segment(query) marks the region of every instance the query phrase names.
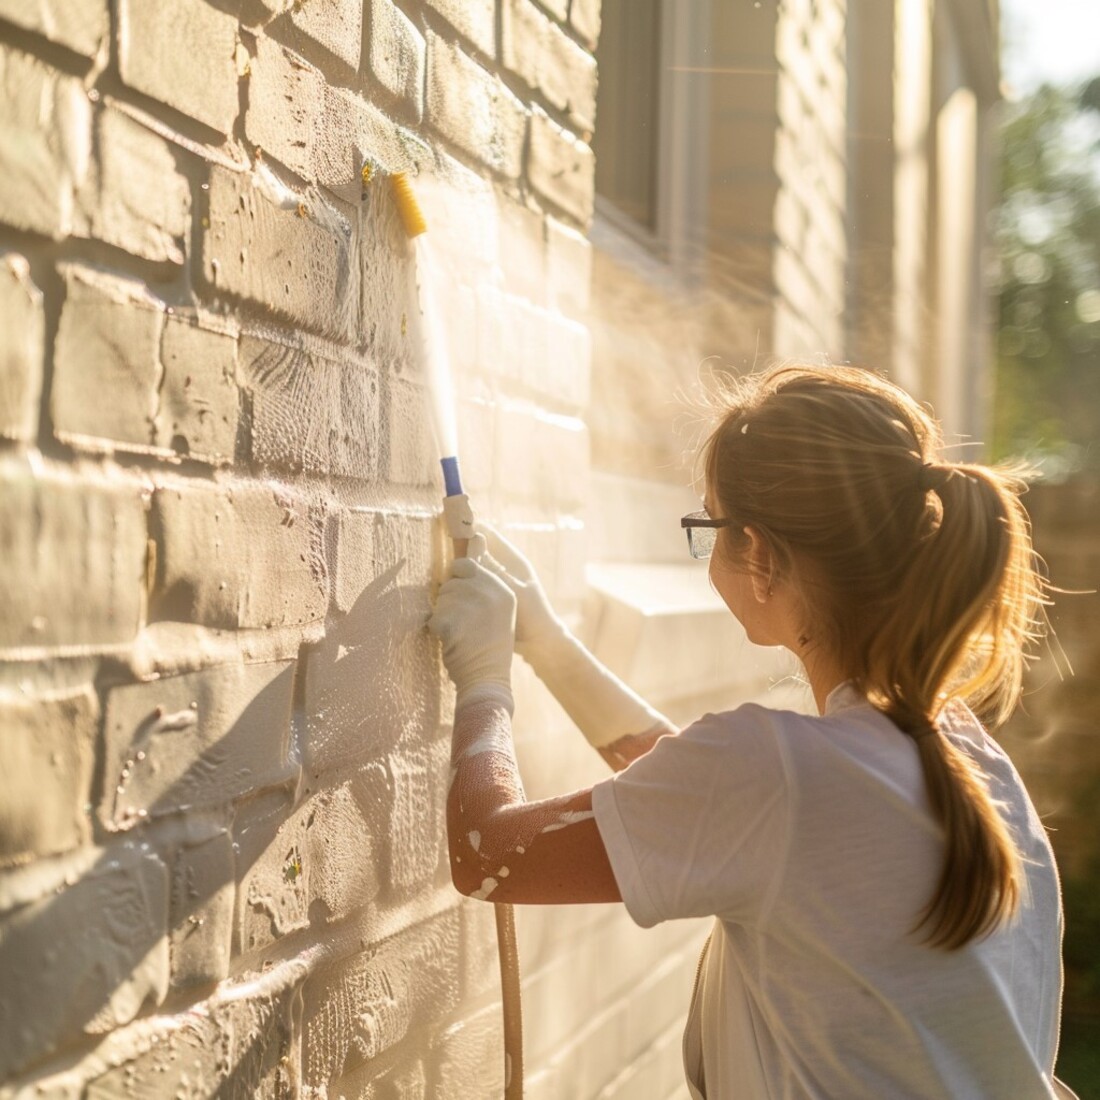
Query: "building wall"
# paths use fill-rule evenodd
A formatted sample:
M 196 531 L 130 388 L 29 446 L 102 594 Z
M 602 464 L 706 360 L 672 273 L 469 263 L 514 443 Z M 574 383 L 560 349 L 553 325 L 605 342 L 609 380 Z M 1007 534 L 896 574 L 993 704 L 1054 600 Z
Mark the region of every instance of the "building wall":
M 449 885 L 442 828 L 452 697 L 424 623 L 446 557 L 424 373 L 407 343 L 409 250 L 384 176 L 409 169 L 429 221 L 436 288 L 454 356 L 463 469 L 475 506 L 530 551 L 558 605 L 579 624 L 586 594 L 589 370 L 588 291 L 597 0 L 370 0 L 176 0 L 0 1 L 0 500 L 0 1095 L 498 1097 L 504 1070 L 492 908 L 460 899 Z M 578 909 L 520 915 L 530 1096 L 672 1096 L 679 1084 L 676 1053 L 695 940 L 678 930 L 642 936 L 617 909 Z M 518 740 L 532 795 L 596 780 L 604 768 L 517 662 Z

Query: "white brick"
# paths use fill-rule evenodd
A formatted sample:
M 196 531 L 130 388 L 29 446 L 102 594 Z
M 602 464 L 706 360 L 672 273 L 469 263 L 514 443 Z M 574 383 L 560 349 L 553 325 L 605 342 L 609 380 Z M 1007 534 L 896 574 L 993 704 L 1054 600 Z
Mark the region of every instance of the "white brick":
M 524 406 L 507 406 L 498 417 L 497 451 L 495 467 L 498 473 L 497 489 L 503 499 L 537 505 L 548 511 L 577 509 L 582 506 L 586 495 L 588 463 L 588 435 L 582 421 L 567 417 L 553 417 Z
M 379 381 L 376 372 L 354 357 L 338 361 L 300 347 L 245 336 L 240 343 L 241 383 L 251 402 L 250 430 L 251 458 L 263 469 L 312 472 L 362 480 L 375 478 L 381 458 Z
M 407 105 L 413 117 L 419 122 L 423 112 L 423 82 L 425 59 L 425 39 L 404 13 L 389 0 L 371 0 L 371 25 L 369 55 L 370 70 L 384 88 Z
M 154 442 L 158 447 L 172 450 L 195 459 L 218 463 L 231 463 L 234 457 L 239 418 L 239 394 L 236 383 L 236 341 L 232 336 L 205 329 L 178 316 L 166 316 L 160 347 L 160 360 L 163 373 L 154 425 Z
M 151 449 L 160 373 L 158 361 L 160 337 L 164 319 L 163 304 L 148 294 L 144 284 L 75 265 L 64 266 L 66 296 L 57 337 L 50 409 L 56 435 L 63 441 L 105 450 L 114 445 L 127 449 Z
M 442 488 L 438 446 L 433 433 L 430 395 L 425 384 L 396 377 L 389 380 L 389 393 L 386 412 L 388 433 L 388 461 L 386 471 L 389 482 L 401 485 L 436 486 Z
M 591 148 L 575 135 L 556 124 L 543 112 L 535 108 L 532 113 L 530 146 L 528 157 L 528 176 L 534 188 L 559 206 L 583 225 L 587 225 L 591 217 L 594 191 L 594 159 Z
M 393 806 L 389 821 L 388 853 L 390 862 L 389 879 L 391 887 L 400 891 L 411 891 L 425 887 L 438 877 L 446 861 L 446 828 L 445 815 L 450 763 L 450 740 L 444 739 L 431 744 L 414 748 L 403 746 L 389 757 L 389 769 L 393 785 Z M 449 881 L 449 871 L 443 871 L 443 881 Z
M 0 938 L 0 970 L 4 975 L 4 995 L 0 1000 L 0 1079 L 6 1079 L 32 1060 L 39 1060 L 79 1033 L 102 1034 L 130 1021 L 148 1004 L 155 1006 L 163 1002 L 168 986 L 167 900 L 169 875 L 158 857 L 131 851 L 104 851 L 92 871 L 72 883 L 4 916 Z
M 491 75 L 458 48 L 436 35 L 428 34 L 428 53 L 427 117 L 429 122 L 468 156 L 510 179 L 519 177 L 526 122 L 524 106 L 504 85 L 499 78 Z
M 123 1096 L 144 1097 L 230 1096 L 272 1100 L 290 1095 L 297 1076 L 297 1042 L 292 1025 L 304 969 L 298 957 L 266 966 L 262 974 L 244 974 L 239 981 L 223 983 L 210 998 L 168 1016 L 163 1012 L 120 1029 L 71 1067 L 35 1078 L 33 1087 L 39 1095 L 63 1097 L 78 1095 L 94 1100 Z
M 26 261 L 21 255 L 0 250 L 0 331 L 6 335 L 0 347 L 0 437 L 26 442 L 32 442 L 37 436 L 43 372 L 45 318 L 42 292 L 34 284 Z
M 316 923 L 324 924 L 344 918 L 370 902 L 379 891 L 379 844 L 348 784 L 311 797 L 290 815 L 276 809 L 265 814 L 245 814 L 234 832 L 240 872 L 237 907 L 237 950 L 245 952 L 261 949 L 283 936 Z
M 346 510 L 339 513 L 333 524 L 331 577 L 334 605 L 339 612 L 348 613 L 377 574 L 373 535 L 377 514 L 371 511 Z
M 99 813 L 103 825 L 112 830 L 129 829 L 149 819 L 189 809 L 217 807 L 248 791 L 287 781 L 296 771 L 289 759 L 290 716 L 294 665 L 274 662 L 266 664 L 225 666 L 111 689 L 107 696 L 104 729 L 104 796 Z
M 527 84 L 541 93 L 550 104 L 571 116 L 572 121 L 582 129 L 590 130 L 594 123 L 596 91 L 596 62 L 594 57 L 579 46 L 528 0 L 502 0 L 502 56 L 505 66 L 519 74 Z
M 351 262 L 353 231 L 345 216 L 314 193 L 306 196 L 278 189 L 270 173 L 249 176 L 214 167 L 209 186 L 209 225 L 202 239 L 202 276 L 206 289 L 215 296 L 228 293 L 245 299 L 267 314 L 276 313 L 314 331 L 340 338 L 349 338 L 356 330 L 358 283 L 357 266 Z
M 408 1035 L 424 1038 L 416 1030 L 447 1017 L 457 1006 L 461 942 L 457 910 L 450 910 L 375 946 L 372 955 L 338 961 L 313 975 L 306 983 L 303 1000 L 304 1084 L 313 1088 L 322 1086 L 388 1051 Z M 422 1044 L 410 1054 L 418 1058 L 424 1049 Z M 463 1093 L 440 1093 L 439 1096 L 459 1096 Z
M 86 649 L 131 642 L 138 631 L 143 599 L 147 540 L 144 499 L 140 487 L 118 478 L 74 478 L 69 471 L 49 466 L 39 470 L 13 458 L 0 461 L 0 488 L 4 501 L 5 522 L 0 525 L 0 598 L 0 649 L 54 647 Z
M 428 5 L 446 19 L 466 38 L 485 55 L 491 57 L 495 56 L 495 0 L 427 0 Z
M 505 1081 L 501 1006 L 492 1004 L 465 1018 L 446 1030 L 433 1052 L 437 1065 L 437 1094 L 441 1096 L 459 1096 L 473 1100 L 485 1100 L 505 1094 Z
M 47 696 L 0 692 L 0 844 L 0 867 L 23 864 L 77 847 L 90 839 L 88 813 L 98 710 L 96 694 L 89 688 L 78 692 Z
M 171 981 L 174 988 L 220 981 L 228 976 L 232 937 L 235 888 L 235 870 L 231 839 L 228 831 L 220 830 L 212 837 L 183 845 L 176 853 L 172 865 L 169 916 Z
M 294 3 L 290 8 L 290 17 L 295 28 L 322 46 L 353 69 L 359 69 L 362 37 L 363 7 L 362 0 L 325 0 L 325 3 Z
M 257 43 L 257 53 L 250 63 L 249 99 L 245 120 L 245 136 L 261 149 L 265 157 L 272 157 L 305 179 L 310 181 L 314 176 L 313 160 L 315 135 L 320 131 L 320 118 L 324 103 L 324 78 L 318 70 L 273 40 L 263 37 Z
M 79 3 L 72 0 L 0 0 L 0 16 L 87 57 L 94 57 L 98 52 L 109 30 L 108 6 L 106 0 L 83 0 Z
M 423 140 L 411 132 L 398 126 L 375 106 L 346 90 L 326 85 L 324 111 L 320 124 L 322 137 L 316 142 L 313 171 L 317 181 L 346 201 L 358 204 L 365 199 L 361 212 L 364 229 L 363 249 L 367 247 L 378 213 L 375 196 L 385 195 L 384 206 L 393 218 L 393 202 L 383 175 L 377 174 L 364 192 L 362 170 L 365 163 L 370 162 L 385 171 L 414 170 L 420 165 L 430 163 L 433 158 L 432 150 Z
M 570 18 L 572 25 L 578 34 L 588 45 L 591 49 L 595 49 L 600 34 L 601 24 L 600 12 L 601 0 L 571 0 Z
M 0 220 L 19 229 L 28 230 L 58 239 L 69 235 L 73 224 L 74 187 L 83 183 L 91 156 L 91 106 L 79 80 L 56 73 L 27 55 L 0 45 L 0 125 L 5 139 L 0 145 Z
M 592 246 L 583 234 L 552 217 L 547 217 L 546 222 L 547 248 L 546 262 L 548 285 L 547 291 L 548 305 L 574 317 L 584 317 L 589 306 L 592 277 Z
M 96 128 L 98 155 L 77 200 L 81 208 L 80 233 L 105 242 L 152 261 L 182 264 L 190 220 L 190 191 L 187 179 L 178 171 L 168 143 L 121 111 L 108 108 L 97 113 Z
M 230 133 L 238 112 L 238 77 L 235 53 L 237 42 L 237 19 L 202 0 L 175 0 L 169 5 L 139 0 L 119 0 L 119 68 L 124 83 L 225 134 Z
M 436 646 L 423 627 L 430 612 L 428 585 L 430 546 L 426 545 L 434 526 L 424 519 L 414 522 L 394 513 L 381 513 L 375 518 L 373 577 L 345 618 L 328 625 L 324 641 L 304 652 L 302 670 L 304 723 L 303 764 L 310 776 L 317 776 L 351 762 L 381 758 L 403 739 L 413 739 L 436 724 L 440 706 L 441 680 Z M 363 685 L 374 686 L 364 695 Z
M 152 617 L 174 619 L 222 629 L 261 628 L 302 625 L 324 619 L 327 602 L 327 577 L 323 551 L 321 518 L 306 501 L 277 486 L 246 482 L 215 485 L 197 481 L 157 489 L 153 499 L 153 516 L 158 532 L 157 588 L 152 599 Z

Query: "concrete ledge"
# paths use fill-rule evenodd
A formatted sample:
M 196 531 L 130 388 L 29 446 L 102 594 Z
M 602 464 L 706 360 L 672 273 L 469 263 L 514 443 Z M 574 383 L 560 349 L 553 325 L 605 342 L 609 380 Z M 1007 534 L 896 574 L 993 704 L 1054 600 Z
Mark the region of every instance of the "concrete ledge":
M 669 564 L 606 563 L 588 565 L 587 578 L 592 592 L 585 617 L 590 626 L 585 640 L 600 660 L 656 706 L 689 696 L 709 697 L 728 688 L 732 707 L 739 700 L 766 689 L 769 679 L 786 671 L 782 658 L 773 658 L 769 650 L 755 649 L 716 593 L 710 587 L 705 563 Z

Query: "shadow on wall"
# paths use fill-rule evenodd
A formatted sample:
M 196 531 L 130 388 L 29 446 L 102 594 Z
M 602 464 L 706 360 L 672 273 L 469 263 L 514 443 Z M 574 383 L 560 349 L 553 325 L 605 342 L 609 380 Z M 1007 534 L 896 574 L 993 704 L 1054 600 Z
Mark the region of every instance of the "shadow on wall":
M 444 883 L 442 800 L 447 771 L 446 741 L 421 745 L 418 730 L 438 730 L 443 720 L 436 649 L 425 630 L 427 588 L 400 586 L 401 561 L 375 578 L 320 643 L 304 647 L 297 662 L 223 666 L 143 684 L 104 684 L 107 760 L 97 784 L 99 857 L 44 897 L 34 895 L 7 915 L 0 940 L 0 1082 L 24 1072 L 28 1085 L 46 1073 L 27 1073 L 60 1050 L 63 1076 L 138 1095 L 161 1095 L 204 1082 L 220 1095 L 250 1095 L 262 1086 L 303 1079 L 299 1047 L 314 1018 L 330 1012 L 324 985 L 313 990 L 308 979 L 324 959 L 340 954 L 341 923 L 357 914 L 348 950 L 358 951 L 367 907 L 402 903 L 429 878 Z M 414 1011 L 402 1005 L 402 971 L 417 959 L 388 958 L 386 994 L 376 1002 L 382 1021 L 361 1010 L 348 1027 L 339 1064 L 315 1064 L 318 1085 L 363 1062 L 382 1032 L 393 1040 L 397 1016 L 403 1033 L 417 1025 Z M 109 1033 L 155 1005 L 172 1012 L 174 991 L 188 987 L 178 1015 L 147 1018 L 109 1036 L 83 1066 L 77 1036 Z M 220 737 L 204 744 L 204 734 L 242 698 L 240 712 Z M 213 990 L 227 976 L 231 957 L 256 980 Z M 185 1011 L 199 985 L 211 987 L 204 1011 Z M 305 932 L 289 965 L 267 968 L 296 949 L 282 938 Z M 317 947 L 318 930 L 333 926 Z

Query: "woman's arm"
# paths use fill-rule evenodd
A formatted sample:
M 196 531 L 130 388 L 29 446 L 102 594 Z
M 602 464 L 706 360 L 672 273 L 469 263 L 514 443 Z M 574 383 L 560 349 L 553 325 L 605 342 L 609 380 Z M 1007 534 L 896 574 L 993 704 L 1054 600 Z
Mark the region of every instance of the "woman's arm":
M 593 813 L 590 789 L 536 802 L 526 802 L 513 750 L 511 724 L 511 696 L 494 685 L 485 685 L 466 694 L 456 712 L 452 749 L 452 774 L 447 806 L 448 837 L 452 879 L 459 892 L 476 899 L 510 903 L 557 904 L 621 901 L 621 897 Z
M 516 647 L 587 739 L 614 771 L 619 771 L 651 749 L 659 737 L 677 733 L 676 727 L 601 663 L 569 630 L 553 611 L 531 563 L 513 545 L 492 529 L 482 526 L 489 550 L 482 563 L 511 589 L 517 600 Z

